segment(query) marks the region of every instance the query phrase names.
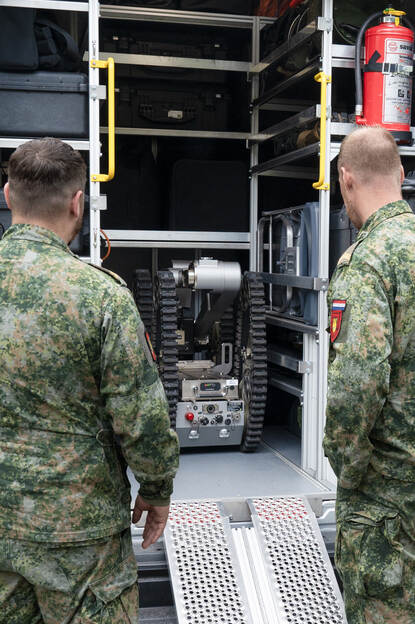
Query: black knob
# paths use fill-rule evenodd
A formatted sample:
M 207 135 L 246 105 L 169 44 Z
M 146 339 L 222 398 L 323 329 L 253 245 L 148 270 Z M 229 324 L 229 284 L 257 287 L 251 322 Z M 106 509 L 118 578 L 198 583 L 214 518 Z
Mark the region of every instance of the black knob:
M 229 426 L 229 424 L 230 426 L 232 422 L 230 418 L 227 418 L 225 421 L 225 425 Z
M 215 417 L 216 423 L 221 424 L 223 421 L 223 417 L 222 415 L 218 415 Z
M 201 422 L 202 425 L 208 425 L 209 423 L 209 419 L 207 417 L 203 417 L 200 422 Z

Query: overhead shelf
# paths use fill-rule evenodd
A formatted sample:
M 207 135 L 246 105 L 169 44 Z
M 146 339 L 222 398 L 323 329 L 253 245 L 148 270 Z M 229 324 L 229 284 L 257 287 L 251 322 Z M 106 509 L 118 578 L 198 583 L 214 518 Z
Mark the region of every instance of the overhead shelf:
M 88 2 L 80 2 L 65 0 L 7 0 L 7 3 L 2 3 L 9 7 L 33 8 L 40 9 L 56 10 L 71 11 L 88 12 Z
M 300 276 L 288 273 L 260 273 L 261 278 L 264 283 L 280 286 L 298 288 L 304 290 L 318 291 L 322 290 L 323 282 L 320 278 L 305 276 Z
M 207 59 L 180 57 L 176 57 L 149 55 L 135 54 L 114 53 L 100 52 L 100 59 L 105 60 L 112 57 L 116 63 L 120 64 L 155 67 L 175 68 L 224 71 L 248 73 L 251 67 L 250 63 L 237 61 L 214 59 Z M 88 61 L 88 55 L 86 54 L 83 59 Z
M 313 77 L 318 70 L 319 72 L 320 64 L 320 59 L 316 58 L 307 66 L 300 71 L 279 83 L 261 96 L 252 102 L 252 106 L 262 108 L 263 105 L 269 103 L 281 93 L 295 86 L 308 78 Z
M 274 169 L 278 169 L 280 165 L 285 165 L 291 162 L 299 161 L 319 153 L 320 149 L 320 143 L 316 143 L 279 156 L 257 165 L 251 169 L 251 175 L 261 175 Z
M 261 27 L 274 22 L 273 18 L 247 16 L 239 15 L 231 15 L 219 13 L 210 13 L 185 11 L 162 9 L 154 9 L 142 7 L 129 7 L 109 5 L 100 5 L 100 17 L 106 19 L 120 19 L 124 20 L 161 22 L 191 25 L 234 28 L 243 29 L 252 29 L 256 19 L 259 19 Z
M 22 144 L 28 141 L 38 138 L 38 137 L 25 138 L 21 137 L 0 137 L 0 148 L 7 148 L 14 149 L 18 147 Z M 89 151 L 90 147 L 90 144 L 88 140 L 62 139 L 65 143 L 67 143 L 77 150 L 84 151 Z
M 318 335 L 318 328 L 315 326 L 309 325 L 305 323 L 300 319 L 296 319 L 288 318 L 273 311 L 267 309 L 265 319 L 267 324 L 279 327 L 298 332 L 303 333 Z
M 180 249 L 189 248 L 243 250 L 249 250 L 250 244 L 250 233 L 228 232 L 181 231 L 127 230 L 105 230 L 108 236 L 112 247 L 129 248 L 175 248 Z
M 116 127 L 116 134 L 123 135 L 133 135 L 144 136 L 165 137 L 188 138 L 224 139 L 231 140 L 249 140 L 251 136 L 251 133 L 235 132 L 207 131 L 191 130 L 169 129 L 145 128 L 138 128 Z M 108 133 L 108 127 L 101 127 L 100 132 L 104 134 Z
M 280 345 L 270 343 L 267 352 L 267 360 L 271 363 L 295 372 L 300 374 L 311 373 L 311 368 L 310 363 L 304 361 L 297 355 L 293 349 L 286 348 Z
M 263 130 L 258 136 L 254 136 L 250 139 L 254 142 L 264 142 L 264 135 L 268 135 L 268 139 L 275 138 L 293 129 L 299 129 L 318 119 L 320 115 L 320 105 L 314 105 L 304 110 L 303 110 L 297 114 Z
M 296 379 L 289 377 L 273 372 L 269 373 L 268 381 L 269 385 L 273 387 L 288 393 L 301 399 L 303 396 L 302 383 L 300 379 Z
M 289 39 L 267 56 L 264 58 L 256 65 L 252 68 L 251 72 L 261 72 L 270 67 L 285 56 L 291 53 L 311 39 L 318 30 L 317 20 L 315 20 L 309 24 Z

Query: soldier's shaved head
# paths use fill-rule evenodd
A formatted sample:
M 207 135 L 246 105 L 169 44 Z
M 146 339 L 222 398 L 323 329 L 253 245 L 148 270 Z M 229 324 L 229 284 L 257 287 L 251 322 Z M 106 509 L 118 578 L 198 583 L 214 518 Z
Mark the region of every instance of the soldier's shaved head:
M 374 184 L 378 185 L 384 181 L 387 185 L 394 181 L 400 185 L 401 167 L 401 160 L 395 140 L 390 132 L 381 127 L 364 127 L 356 130 L 346 137 L 341 146 L 338 162 L 339 172 L 343 168 L 353 173 L 362 184 L 370 185 Z
M 15 212 L 26 217 L 40 217 L 52 220 L 59 218 L 66 205 L 77 191 L 85 188 L 86 174 L 86 166 L 80 154 L 70 146 L 59 139 L 53 138 L 44 138 L 30 141 L 23 144 L 17 148 L 10 158 L 8 172 L 9 178 L 10 200 Z

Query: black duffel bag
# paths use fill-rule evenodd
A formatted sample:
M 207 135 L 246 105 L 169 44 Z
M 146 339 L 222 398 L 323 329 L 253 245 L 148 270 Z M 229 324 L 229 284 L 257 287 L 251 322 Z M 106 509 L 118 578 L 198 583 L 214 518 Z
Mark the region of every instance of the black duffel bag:
M 225 2 L 222 0 L 180 0 L 180 9 L 191 11 L 210 12 L 231 14 L 252 15 L 257 5 L 256 0 L 226 0 Z

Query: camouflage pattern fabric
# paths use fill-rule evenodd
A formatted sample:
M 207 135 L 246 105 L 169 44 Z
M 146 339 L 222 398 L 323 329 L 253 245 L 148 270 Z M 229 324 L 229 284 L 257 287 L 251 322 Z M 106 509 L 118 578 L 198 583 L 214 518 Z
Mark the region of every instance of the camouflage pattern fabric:
M 123 534 L 99 541 L 93 545 L 79 544 L 75 546 L 54 545 L 5 539 L 0 539 L 0 614 L 0 624 L 105 624 L 138 624 L 138 599 L 137 566 L 131 543 L 130 531 L 126 530 Z
M 415 217 L 405 201 L 397 201 L 381 208 L 367 220 L 360 231 L 356 242 L 340 259 L 328 292 L 331 340 L 329 363 L 327 418 L 324 443 L 325 452 L 338 479 L 337 510 L 338 528 L 337 551 L 337 565 L 345 585 L 346 610 L 349 624 L 415 624 Z
M 2 535 L 14 539 L 61 543 L 98 539 L 119 533 L 130 525 L 130 489 L 125 466 L 130 466 L 141 486 L 140 493 L 147 502 L 161 505 L 168 504 L 179 456 L 177 435 L 170 429 L 166 397 L 156 367 L 144 338 L 144 328 L 131 295 L 121 278 L 78 260 L 59 237 L 49 230 L 37 226 L 14 225 L 6 232 L 0 244 L 0 526 Z

